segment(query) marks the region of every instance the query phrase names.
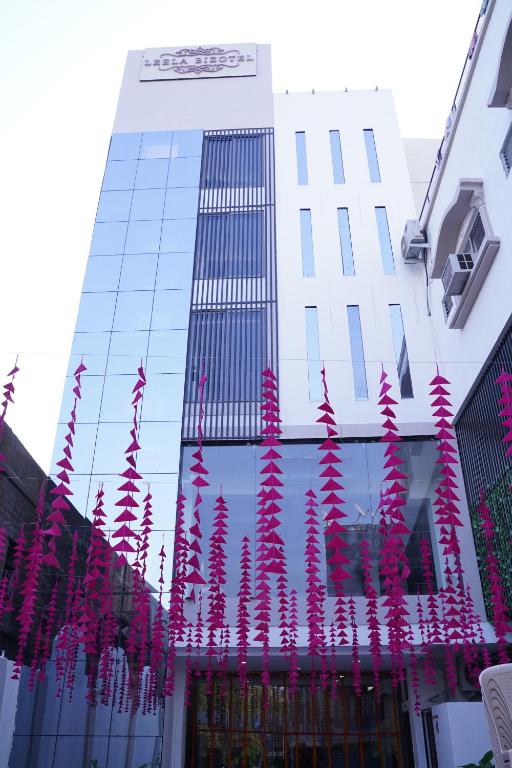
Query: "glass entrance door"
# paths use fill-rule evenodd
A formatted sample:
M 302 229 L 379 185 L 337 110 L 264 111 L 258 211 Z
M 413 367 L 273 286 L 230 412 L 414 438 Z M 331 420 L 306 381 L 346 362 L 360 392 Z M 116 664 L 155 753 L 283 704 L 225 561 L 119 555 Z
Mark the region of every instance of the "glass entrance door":
M 371 677 L 363 675 L 363 690 L 360 698 L 355 695 L 350 676 L 337 674 L 334 686 L 324 690 L 316 683 L 317 691 L 313 694 L 307 677 L 302 678 L 294 695 L 289 695 L 285 676 L 274 675 L 267 693 L 269 706 L 264 707 L 263 692 L 257 676 L 250 678 L 248 696 L 241 696 L 236 677 L 215 680 L 209 693 L 203 680 L 196 682 L 188 721 L 186 768 L 412 768 L 408 724 L 402 714 L 399 691 L 392 689 L 390 678 L 382 678 L 380 701 L 375 698 Z

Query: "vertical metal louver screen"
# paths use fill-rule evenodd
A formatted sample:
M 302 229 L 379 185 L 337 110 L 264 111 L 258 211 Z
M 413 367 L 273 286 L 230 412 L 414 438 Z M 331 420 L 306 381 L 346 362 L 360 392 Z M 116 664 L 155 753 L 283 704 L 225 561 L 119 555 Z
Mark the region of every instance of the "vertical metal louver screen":
M 273 129 L 246 129 L 208 132 L 204 134 L 197 233 L 195 251 L 191 314 L 188 346 L 183 427 L 183 440 L 194 440 L 199 412 L 198 382 L 203 370 L 206 376 L 204 439 L 256 439 L 261 429 L 260 394 L 260 372 L 269 363 L 275 367 L 277 350 L 274 165 Z
M 496 381 L 503 367 L 512 373 L 512 329 L 508 329 L 492 358 L 487 364 L 475 389 L 457 421 L 456 429 L 464 481 L 470 513 L 488 615 L 491 615 L 489 599 L 490 595 L 485 574 L 485 544 L 478 507 L 481 491 L 485 493 L 495 528 L 495 548 L 504 584 L 507 603 L 512 608 L 512 573 L 510 567 L 510 532 L 512 528 L 512 495 L 509 490 L 512 479 L 512 467 L 505 453 L 506 448 L 502 441 L 505 430 L 499 418 L 499 411 L 501 407 L 498 403 L 501 393 Z

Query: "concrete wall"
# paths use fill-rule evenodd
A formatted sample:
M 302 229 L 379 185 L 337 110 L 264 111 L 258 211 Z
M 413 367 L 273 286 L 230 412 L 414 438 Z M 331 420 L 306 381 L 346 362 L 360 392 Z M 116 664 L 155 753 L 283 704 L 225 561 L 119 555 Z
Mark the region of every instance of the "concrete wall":
M 440 141 L 439 139 L 422 139 L 415 138 L 411 139 L 403 139 L 404 148 L 409 174 L 411 187 L 418 216 L 420 214 L 428 187 Z
M 487 104 L 498 66 L 498 59 L 511 15 L 510 0 L 497 0 L 490 13 L 487 30 L 483 39 L 465 101 L 460 113 L 435 199 L 425 221 L 429 242 L 435 247 L 443 218 L 455 195 L 460 178 L 483 179 L 486 206 L 495 235 L 501 239 L 501 245 L 463 329 L 448 329 L 444 319 L 441 303 L 443 292 L 441 279 L 434 280 L 431 287 L 432 327 L 437 357 L 442 364 L 443 370 L 453 382 L 455 408 L 460 407 L 511 314 L 510 289 L 510 267 L 512 256 L 512 222 L 510 213 L 512 204 L 512 174 L 505 175 L 499 155 L 501 147 L 512 121 L 512 112 L 504 108 L 488 108 Z
M 257 45 L 257 76 L 239 77 L 224 77 L 192 80 L 140 81 L 139 77 L 144 51 L 129 51 L 114 124 L 113 133 L 120 132 L 192 129 L 200 128 L 204 130 L 217 129 L 270 127 L 273 119 L 270 45 Z

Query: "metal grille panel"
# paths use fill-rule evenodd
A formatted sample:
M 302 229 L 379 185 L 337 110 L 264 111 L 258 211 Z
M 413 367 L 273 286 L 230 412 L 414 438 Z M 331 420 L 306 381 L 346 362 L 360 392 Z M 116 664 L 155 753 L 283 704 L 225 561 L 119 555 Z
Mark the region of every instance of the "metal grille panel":
M 202 371 L 206 374 L 204 439 L 255 439 L 261 430 L 260 393 L 260 371 L 269 363 L 276 368 L 277 348 L 274 161 L 273 129 L 240 129 L 204 133 L 204 137 L 199 199 L 199 213 L 195 251 L 182 438 L 193 441 L 199 414 L 198 383 Z

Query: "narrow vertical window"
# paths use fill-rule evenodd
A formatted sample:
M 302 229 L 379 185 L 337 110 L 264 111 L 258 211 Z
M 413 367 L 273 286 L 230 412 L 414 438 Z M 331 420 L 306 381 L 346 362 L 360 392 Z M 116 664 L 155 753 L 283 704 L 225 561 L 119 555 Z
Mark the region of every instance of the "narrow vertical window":
M 374 135 L 373 130 L 371 129 L 364 129 L 364 138 L 368 163 L 370 179 L 372 183 L 379 183 L 381 180 Z
M 375 210 L 378 234 L 379 238 L 381 254 L 384 272 L 386 274 L 394 274 L 395 270 L 394 260 L 390 235 L 387 215 L 385 207 L 376 207 Z
M 308 185 L 308 173 L 307 162 L 306 145 L 305 132 L 295 132 L 296 144 L 297 167 L 298 183 L 300 185 Z
M 303 276 L 308 277 L 315 275 L 313 245 L 312 234 L 311 213 L 310 209 L 300 209 L 300 216 L 301 238 L 302 258 Z
M 367 380 L 360 318 L 359 305 L 348 305 L 347 310 L 348 322 L 350 341 L 354 387 L 355 399 L 358 400 L 368 399 Z
M 329 132 L 330 138 L 331 153 L 333 176 L 334 184 L 344 184 L 345 182 L 343 162 L 341 146 L 340 133 L 338 130 L 333 130 Z
M 401 398 L 413 398 L 413 391 L 409 360 L 402 315 L 400 304 L 389 305 L 392 331 L 395 353 L 399 383 Z
M 343 270 L 343 274 L 346 276 L 351 276 L 355 275 L 352 247 L 348 208 L 337 208 L 340 245 Z
M 306 335 L 307 356 L 308 368 L 309 394 L 309 401 L 320 401 L 322 397 L 321 368 L 317 310 L 316 306 L 305 307 Z

